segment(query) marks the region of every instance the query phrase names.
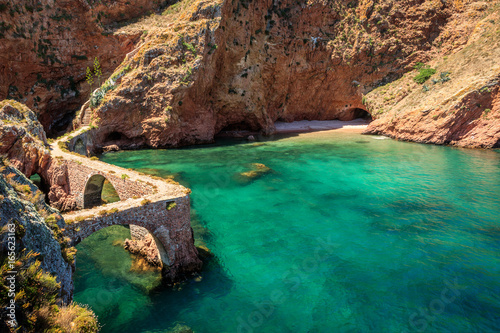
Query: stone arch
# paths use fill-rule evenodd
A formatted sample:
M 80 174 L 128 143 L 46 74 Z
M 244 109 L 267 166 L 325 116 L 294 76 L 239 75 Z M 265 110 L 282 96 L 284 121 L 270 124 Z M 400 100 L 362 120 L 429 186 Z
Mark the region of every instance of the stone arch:
M 87 156 L 87 149 L 85 144 L 81 138 L 78 138 L 75 143 L 73 151 L 81 155 Z
M 48 194 L 50 190 L 50 185 L 46 180 L 41 173 L 34 173 L 29 177 L 30 179 L 38 188 L 44 195 L 44 199 L 47 204 L 50 204 L 48 197 Z
M 87 180 L 83 194 L 83 208 L 85 209 L 90 208 L 101 205 L 104 203 L 102 199 L 102 193 L 105 181 L 108 180 L 100 174 L 94 174 Z M 116 193 L 116 189 L 113 185 L 113 187 Z M 109 182 L 111 185 L 113 183 Z
M 113 223 L 109 224 L 98 224 L 94 225 L 90 232 L 82 233 L 75 237 L 72 242 L 72 246 L 75 246 L 88 237 L 94 233 L 105 228 L 112 226 L 120 225 L 125 226 L 129 226 L 131 234 L 131 239 L 143 239 L 150 235 L 154 241 L 156 247 L 157 255 L 162 268 L 165 267 L 169 267 L 171 264 L 171 258 L 168 253 L 166 249 L 167 244 L 164 245 L 162 241 L 158 238 L 160 230 L 151 230 L 146 226 L 139 225 L 141 223 L 134 224 L 124 221 L 120 219 L 116 219 Z

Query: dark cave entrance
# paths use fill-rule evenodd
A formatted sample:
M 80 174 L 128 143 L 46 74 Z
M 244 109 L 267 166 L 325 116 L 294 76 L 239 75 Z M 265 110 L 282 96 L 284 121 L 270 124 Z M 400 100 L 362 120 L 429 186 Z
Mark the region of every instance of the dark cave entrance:
M 48 205 L 50 203 L 48 198 L 48 194 L 50 190 L 50 186 L 47 183 L 41 176 L 41 175 L 37 173 L 32 175 L 29 178 L 38 188 L 44 194 L 45 201 Z
M 114 131 L 110 133 L 107 136 L 105 141 L 107 142 L 118 141 L 122 140 L 125 136 L 122 133 Z
M 253 134 L 257 134 L 258 133 L 260 129 L 255 127 L 251 125 L 247 122 L 245 121 L 241 121 L 243 122 L 234 123 L 226 125 L 226 126 L 219 131 L 216 135 L 218 137 L 243 137 L 247 135 Z
M 351 119 L 357 119 L 372 120 L 371 114 L 366 111 L 366 110 L 360 108 L 356 108 L 352 110 L 353 118 Z
M 247 132 L 255 131 L 255 129 L 245 121 L 242 121 L 242 122 L 231 124 L 230 124 L 223 128 L 220 132 L 224 132 L 243 131 L 249 131 Z

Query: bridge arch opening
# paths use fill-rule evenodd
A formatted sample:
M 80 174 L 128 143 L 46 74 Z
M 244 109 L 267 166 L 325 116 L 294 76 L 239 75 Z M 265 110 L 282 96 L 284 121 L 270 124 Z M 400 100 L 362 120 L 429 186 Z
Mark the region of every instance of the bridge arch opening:
M 116 202 L 120 200 L 119 196 L 112 184 L 103 176 L 98 174 L 95 174 L 89 178 L 85 187 L 83 199 L 83 208 L 85 209 L 90 208 L 108 203 Z
M 82 237 L 75 240 L 73 244 L 77 249 L 76 259 L 77 258 L 76 268 L 78 272 L 82 268 L 88 272 L 89 267 L 88 264 L 92 263 L 92 273 L 102 275 L 107 278 L 125 280 L 144 290 L 151 290 L 158 286 L 162 283 L 162 272 L 163 268 L 168 269 L 168 257 L 165 252 L 163 245 L 158 240 L 158 245 L 161 250 L 156 252 L 148 247 L 143 253 L 136 251 L 140 246 L 144 246 L 141 239 L 135 239 L 131 228 L 138 226 L 131 224 L 120 224 L 101 227 L 91 233 L 82 235 Z M 128 248 L 127 243 L 131 241 L 134 242 L 139 242 L 134 249 Z M 152 236 L 157 242 L 155 237 L 147 230 L 150 240 Z M 157 261 L 151 262 L 152 257 Z M 109 283 L 102 279 L 103 283 Z
M 48 194 L 50 190 L 50 187 L 41 175 L 37 173 L 35 173 L 29 177 L 30 179 L 38 188 L 44 195 L 45 197 L 44 199 L 47 204 L 49 204 Z
M 163 243 L 155 236 L 153 232 L 146 228 L 135 224 L 122 223 L 110 225 L 104 225 L 91 232 L 80 235 L 73 240 L 73 246 L 76 246 L 83 241 L 87 244 L 92 244 L 97 242 L 102 243 L 102 239 L 109 238 L 113 240 L 105 243 L 111 246 L 119 246 L 128 252 L 146 260 L 148 266 L 168 269 L 170 262 L 169 256 Z M 96 247 L 92 245 L 91 248 Z

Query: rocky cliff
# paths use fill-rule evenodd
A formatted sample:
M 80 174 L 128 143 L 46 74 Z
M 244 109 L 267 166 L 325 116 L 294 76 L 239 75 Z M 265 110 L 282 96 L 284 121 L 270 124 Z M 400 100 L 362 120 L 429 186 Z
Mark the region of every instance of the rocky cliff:
M 371 123 L 366 133 L 383 134 L 399 139 L 426 143 L 447 144 L 472 148 L 500 148 L 500 31 L 499 27 L 500 17 L 498 9 L 485 14 L 469 35 L 468 43 L 464 47 L 449 55 L 432 59 L 425 68 L 409 72 L 400 79 L 371 91 L 365 97 L 365 102 L 376 120 Z M 428 78 L 423 82 L 417 83 L 419 75 L 427 71 Z
M 47 146 L 47 140 L 43 128 L 38 121 L 35 114 L 31 110 L 21 103 L 11 100 L 0 101 L 0 154 L 6 156 L 10 161 L 12 165 L 20 170 L 25 174 L 29 176 L 36 173 L 41 173 L 46 167 L 50 159 L 50 153 Z
M 0 331 L 5 332 L 45 332 L 49 331 L 68 332 L 96 332 L 100 329 L 95 314 L 87 308 L 71 303 L 73 289 L 74 257 L 76 250 L 70 246 L 63 236 L 60 228 L 64 226 L 64 221 L 59 212 L 46 204 L 43 195 L 32 182 L 18 170 L 5 164 L 3 160 L 0 164 L 0 320 Z
M 155 147 L 184 145 L 210 141 L 222 130 L 242 129 L 272 133 L 275 120 L 334 119 L 348 120 L 367 115 L 366 111 L 385 122 L 376 108 L 367 103 L 371 92 L 399 79 L 412 70 L 417 63 L 427 63 L 452 56 L 469 45 L 476 35 L 478 23 L 493 20 L 496 3 L 476 1 L 328 1 L 202 1 L 184 0 L 167 8 L 163 13 L 139 24 L 127 26 L 129 32 L 149 24 L 155 27 L 144 37 L 144 41 L 116 71 L 111 80 L 103 86 L 92 111 L 97 138 L 96 145 L 118 144 L 122 147 L 144 145 Z M 389 134 L 389 130 L 374 125 L 369 132 Z
M 208 142 L 221 131 L 240 129 L 273 133 L 275 121 L 350 119 L 370 116 L 377 119 L 367 131 L 413 141 L 457 144 L 469 147 L 494 147 L 497 143 L 495 95 L 496 38 L 498 34 L 498 1 L 460 0 L 447 1 L 429 0 L 396 1 L 392 0 L 281 1 L 247 0 L 183 0 L 178 2 L 110 1 L 41 2 L 42 6 L 24 0 L 18 5 L 1 5 L 3 47 L 8 61 L 2 62 L 0 90 L 36 109 L 46 130 L 55 131 L 59 120 L 70 114 L 89 96 L 89 87 L 84 82 L 85 69 L 96 56 L 100 59 L 105 73 L 100 79 L 102 84 L 93 94 L 77 121 L 94 124 L 96 148 L 113 145 L 132 148 L 140 146 L 165 147 Z M 440 70 L 431 80 L 440 80 L 441 73 L 452 80 L 425 88 L 413 83 L 414 69 L 419 62 Z M 440 104 L 459 99 L 466 105 L 492 105 L 479 108 L 490 115 L 477 120 L 477 110 L 464 115 Z M 463 99 L 460 92 L 471 74 L 476 86 L 467 88 L 478 93 Z M 495 74 L 471 73 L 468 62 Z M 477 51 L 480 47 L 488 53 L 487 60 Z M 449 115 L 435 115 L 445 109 Z M 426 95 L 416 93 L 424 88 Z M 380 92 L 392 90 L 388 96 Z
M 86 67 L 91 67 L 96 56 L 102 65 L 103 80 L 117 67 L 139 39 L 141 33 L 131 34 L 114 34 L 112 26 L 124 20 L 134 18 L 159 7 L 167 1 L 132 0 L 128 1 L 108 0 L 101 1 L 87 0 L 39 0 L 20 0 L 14 1 L 0 0 L 0 99 L 9 98 L 18 100 L 34 110 L 48 134 L 57 133 L 71 123 L 71 116 L 88 99 L 90 87 L 85 82 Z
M 41 125 L 36 118 L 34 112 L 24 105 L 18 102 L 11 100 L 5 100 L 0 103 L 0 154 L 6 157 L 11 165 L 19 170 L 28 177 L 37 174 L 41 177 L 41 189 L 45 192 L 52 206 L 63 211 L 67 210 L 74 209 L 76 205 L 75 198 L 69 194 L 68 175 L 67 167 L 58 160 L 51 158 L 50 152 L 45 133 Z
M 57 276 L 57 281 L 61 284 L 60 297 L 66 303 L 72 299 L 73 284 L 72 277 L 74 269 L 74 249 L 70 248 L 68 242 L 63 238 L 60 229 L 65 224 L 59 212 L 46 204 L 44 200 L 44 196 L 33 183 L 18 170 L 10 166 L 1 165 L 0 170 L 0 213 L 1 229 L 10 223 L 15 225 L 18 238 L 16 244 L 16 252 L 20 253 L 23 249 L 39 253 L 41 260 L 41 269 Z M 7 241 L 8 233 L 4 232 L 0 236 L 0 248 L 3 254 L 7 252 Z

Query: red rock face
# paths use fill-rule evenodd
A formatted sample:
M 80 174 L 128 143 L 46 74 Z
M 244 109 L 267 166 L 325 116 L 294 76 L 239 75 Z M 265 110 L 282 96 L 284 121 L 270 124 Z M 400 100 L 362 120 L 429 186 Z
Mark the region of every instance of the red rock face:
M 0 14 L 7 25 L 2 33 L 2 51 L 7 57 L 0 65 L 0 97 L 11 95 L 38 111 L 41 122 L 50 133 L 57 132 L 89 95 L 89 87 L 85 83 L 85 68 L 92 65 L 93 57 L 99 57 L 103 68 L 103 81 L 115 67 L 114 90 L 110 90 L 88 118 L 98 125 L 95 144 L 97 148 L 115 144 L 125 149 L 143 146 L 166 147 L 209 142 L 222 130 L 241 129 L 273 133 L 275 121 L 351 119 L 363 114 L 363 109 L 373 114 L 364 101 L 363 96 L 375 89 L 397 79 L 412 69 L 415 62 L 427 62 L 455 52 L 465 46 L 478 21 L 489 11 L 492 4 L 480 1 L 447 1 L 421 0 L 403 1 L 343 0 L 326 2 L 317 0 L 299 2 L 288 0 L 277 3 L 261 0 L 224 2 L 217 0 L 182 2 L 144 26 L 128 26 L 126 20 L 162 7 L 165 3 L 140 0 L 121 2 L 116 0 L 98 1 L 41 1 L 41 6 L 30 7 L 30 1 L 22 0 L 16 5 L 10 5 Z M 125 25 L 118 34 L 105 34 L 101 25 L 113 26 L 118 22 Z M 125 57 L 139 39 L 139 34 L 143 37 L 141 45 Z
M 52 159 L 43 172 L 42 176 L 46 182 L 50 187 L 48 195 L 48 198 L 52 206 L 62 211 L 69 211 L 77 209 L 77 200 L 76 196 L 72 195 L 69 186 L 69 178 L 67 165 L 63 163 L 59 163 L 58 159 Z
M 71 118 L 63 119 L 79 108 L 88 97 L 89 87 L 85 82 L 85 68 L 92 65 L 95 56 L 100 61 L 104 78 L 108 76 L 131 50 L 138 39 L 138 35 L 106 35 L 96 18 L 107 13 L 100 8 L 97 12 L 84 1 L 71 1 L 67 0 L 57 1 L 43 0 L 35 2 L 29 0 L 5 1 L 5 7 L 0 13 L 0 20 L 3 25 L 0 35 L 0 51 L 2 58 L 0 65 L 0 100 L 6 98 L 16 99 L 34 110 L 48 134 L 64 129 L 64 124 L 71 123 Z
M 365 134 L 379 134 L 386 135 L 399 140 L 438 144 L 448 144 L 468 148 L 500 148 L 500 83 L 491 81 L 491 87 L 482 91 L 474 91 L 468 94 L 450 110 L 444 113 L 439 108 L 425 112 L 410 112 L 389 122 L 386 118 L 378 119 L 371 123 Z
M 96 146 L 107 146 L 111 133 L 120 133 L 123 139 L 118 144 L 122 147 L 129 145 L 174 146 L 211 141 L 218 132 L 225 129 L 243 129 L 273 133 L 275 120 L 351 120 L 366 110 L 362 96 L 376 87 L 398 78 L 418 61 L 424 62 L 442 52 L 465 44 L 473 23 L 461 24 L 465 15 L 454 3 L 417 0 L 411 2 L 389 1 L 342 1 L 328 2 L 314 1 L 304 2 L 284 1 L 279 4 L 263 1 L 208 2 L 191 7 L 180 15 L 181 19 L 153 34 L 149 35 L 137 54 L 127 62 L 134 71 L 122 78 L 115 90 L 106 94 L 106 101 L 94 112 L 99 119 Z M 450 25 L 464 28 L 455 32 Z
M 4 155 L 8 159 L 12 166 L 18 169 L 28 177 L 36 173 L 41 173 L 50 161 L 50 153 L 48 149 L 44 130 L 36 118 L 35 114 L 25 106 L 15 101 L 7 101 L 0 102 L 0 155 Z
M 499 8 L 494 8 L 490 11 L 481 10 L 480 18 L 472 27 L 467 44 L 448 56 L 435 59 L 427 65 L 434 70 L 435 74 L 430 73 L 424 83 L 414 79 L 423 73 L 420 68 L 406 74 L 400 79 L 374 90 L 365 96 L 365 100 L 376 120 L 371 123 L 366 132 L 385 135 L 402 140 L 439 144 L 446 144 L 470 148 L 500 148 L 500 92 L 500 37 L 497 23 L 500 18 Z M 471 9 L 484 9 L 484 3 L 477 3 Z

